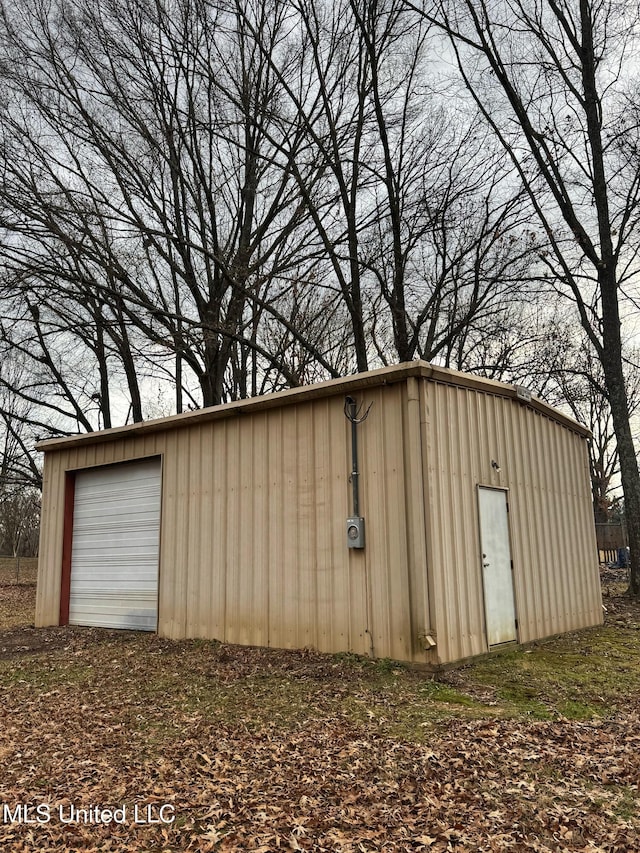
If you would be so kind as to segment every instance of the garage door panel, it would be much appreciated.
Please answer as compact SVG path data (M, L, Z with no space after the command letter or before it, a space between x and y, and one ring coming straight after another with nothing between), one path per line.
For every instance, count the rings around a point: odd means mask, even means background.
M113 525L119 520L128 518L130 513L132 504L136 503L136 499L145 500L153 498L159 501L159 496L152 493L138 492L140 493L127 495L126 500L122 497L114 497L113 501L107 501L90 505L80 496L83 501L81 510L77 516L78 525L82 527L89 527L102 521ZM138 507L136 518L132 519L132 523L138 526L153 525L155 521L155 516L153 510L147 510L143 507ZM108 518L104 517L108 512Z
M156 620L150 613L146 602L142 602L139 610L131 609L121 612L115 611L108 601L104 606L97 603L85 610L85 621L78 623L86 626L119 629L146 631L154 631L156 627Z
M129 549L133 552L138 551L141 555L157 540L157 533L148 530L140 531L133 526L123 531L122 526L116 531L107 526L101 529L98 527L89 529L86 536L77 536L75 540L78 544L77 551L89 557L93 554L99 557L112 553L112 549L123 548ZM97 544L99 540L95 537L107 534L101 545ZM105 549L105 541L109 546L108 552ZM98 548L103 549L98 552Z
M100 482L91 483L80 491L83 501L83 507L89 512L93 512L106 505L113 509L117 509L118 505L125 507L131 502L132 497L138 494L151 495L159 495L160 490L157 484L148 478L136 483L132 483L129 487L116 490L110 490ZM101 494L96 494L95 488L101 489Z
M86 547L79 547L73 555L96 565L117 565L125 558L133 560L139 565L156 565L155 561L147 556L155 543L153 537L148 537L131 545L121 539L111 542L108 553L98 554Z
M122 511L111 511L107 508L101 507L99 511L96 511L91 514L79 515L77 519L77 529L82 530L88 530L94 528L118 530L123 521L127 521L128 528L135 528L143 531L146 529L151 530L155 529L157 520L154 513L146 512L140 512L140 516L133 519L130 518L130 510ZM104 518L107 512L109 512L108 518Z
M76 476L69 618L71 624L142 630L155 630L157 625L157 611L161 483L159 457L149 460L78 472Z
M149 588L153 584L154 576L150 572L135 579L122 581L119 582L115 594L112 590L112 583L110 579L103 576L97 576L94 582L81 581L76 584L72 596L72 600L79 600L81 596L96 597L107 594L115 600L120 600L122 592L127 591L135 595L148 597L151 600L155 601L155 594L150 593Z

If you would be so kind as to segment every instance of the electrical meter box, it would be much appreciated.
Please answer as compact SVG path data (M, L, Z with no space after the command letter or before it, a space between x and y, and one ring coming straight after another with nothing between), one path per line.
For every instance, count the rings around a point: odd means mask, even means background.
M364 548L365 544L365 523L363 517L349 517L346 522L347 542L349 548Z

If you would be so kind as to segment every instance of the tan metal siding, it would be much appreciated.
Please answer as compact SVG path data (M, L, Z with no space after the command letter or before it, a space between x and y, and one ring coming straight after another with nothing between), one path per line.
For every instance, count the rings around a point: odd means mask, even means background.
M318 648L329 649L334 641L341 642L344 648L354 648L350 635L350 621L348 603L350 599L349 586L349 570L336 572L334 567L341 565L344 559L344 543L341 539L340 514L342 510L346 512L345 479L347 469L346 453L332 452L331 437L345 428L341 420L337 420L333 430L331 425L332 409L327 400L315 405L314 436L314 469L316 473L315 506L315 518L317 565ZM333 415L340 419L341 413L334 408Z
M370 652L372 638L379 656L425 660L415 635L425 626L419 603L411 605L410 583L424 596L424 545L412 546L414 579L410 582L407 514L412 514L414 528L421 523L419 461L413 464L403 442L408 428L405 384L366 389L362 401L373 404L370 417L360 428L363 511L367 516L368 547L362 552L346 549L345 520L350 511L350 434L341 395L224 419L175 425L165 431L119 438L105 443L72 445L47 453L41 552L41 581L38 594L37 624L54 624L58 621L64 489L64 472L160 453L163 457L158 632L168 637L203 636L235 643ZM419 435L419 409L414 410L414 432ZM409 467L413 472L410 482L404 472ZM407 511L413 493L417 503Z
M425 434L431 570L439 660L444 663L487 651L481 577L476 484L508 488L515 593L520 641L524 642L601 622L601 608L593 522L591 513L586 442L584 438L526 406L503 397L440 383L425 382ZM490 466L493 459L500 467L500 473Z
M194 446L191 461L192 467L200 477L199 488L196 493L199 497L190 499L189 534L196 561L200 554L203 561L202 571L196 574L197 582L190 582L188 591L189 605L193 612L194 634L201 637L211 636L211 618L217 596L213 593L214 573L213 549L214 551L213 494L215 486L214 475L214 450L210 428L205 423L197 430L197 440Z
M418 634L426 629L423 593L426 576L426 556L424 546L424 505L421 492L422 481L420 459L419 411L417 407L417 386L411 386L415 402L410 406L406 383L399 383L390 387L366 394L363 398L365 405L373 403L369 416L359 428L362 481L362 511L366 519L366 543L365 553L370 616L371 641L375 656L404 660L426 661L426 657L418 640ZM412 588L416 594L412 601Z
M61 578L62 545L64 512L64 492L65 480L61 454L47 454L44 461L42 504L36 601L36 624L42 626L57 625L59 621L59 597Z
M427 384L426 423L427 488L429 492L432 573L435 583L433 593L439 659L446 662L486 651L483 594L479 566L479 534L477 516L476 485L480 480L479 461L473 448L477 436L478 448L493 443L495 430L491 418L482 418L477 409L476 392L437 384Z
M553 424L541 415L530 415L522 408L519 414L520 426L514 430L513 457L509 463L510 470L516 472L518 487L512 489L512 535L515 557L522 568L516 575L520 620L520 640L525 641L601 622L601 605L589 484L587 450L585 441L568 430L555 428Z
M165 457L168 469L166 474L163 461L163 479L166 475L166 486L163 481L163 501L161 536L160 603L158 633L174 638L185 637L186 623L185 618L188 580L187 573L189 556L188 551L189 485L189 462L193 432L186 435L177 430L166 435ZM163 598L163 576L167 583L165 589L169 596Z
M219 639L229 642L239 642L242 632L242 614L239 610L238 603L244 568L239 566L239 549L238 532L243 510L241 502L241 487L239 463L240 456L239 439L239 423L237 419L224 424L223 434L214 428L213 442L215 447L219 443L225 448L226 464L225 475L226 493L219 498L227 502L226 527L219 533L225 537L227 543L226 564L215 569L226 572L225 599L221 604L224 608L225 619L223 635ZM252 531L249 519L246 519L246 535L251 537ZM248 609L253 603L248 599L245 604Z
M402 457L402 409L401 386L395 386L389 390L386 406L381 406L380 395L367 395L366 405L373 402L369 417L359 428L360 443L362 498L362 512L366 519L366 547L364 552L370 615L368 627L375 655L379 657L406 657L406 654L394 655L392 650L397 647L407 650L402 635L394 637L391 625L395 609L401 605L402 593L401 575L406 571L406 550L403 554L403 541L406 537L406 525L397 518L397 507L404 489Z
M422 444L423 436L424 383L414 378L408 378L405 427L404 434L404 466L406 474L406 503L409 587L408 592L411 626L412 659L433 663L437 660L435 652L424 652L425 635L430 635L432 631L428 577L427 525Z

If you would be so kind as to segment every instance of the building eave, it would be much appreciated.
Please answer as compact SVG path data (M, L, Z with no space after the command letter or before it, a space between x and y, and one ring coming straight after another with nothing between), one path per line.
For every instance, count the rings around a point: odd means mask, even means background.
M36 446L39 451L50 452L84 444L98 444L117 439L141 436L172 429L180 429L219 419L236 417L277 407L292 405L343 394L353 394L370 388L401 382L411 377L422 378L441 383L513 399L586 438L591 436L590 431L581 424L535 397L523 402L516 386L433 365L423 361L412 361L363 373L254 397L157 419L130 424L99 431L77 434L39 441Z

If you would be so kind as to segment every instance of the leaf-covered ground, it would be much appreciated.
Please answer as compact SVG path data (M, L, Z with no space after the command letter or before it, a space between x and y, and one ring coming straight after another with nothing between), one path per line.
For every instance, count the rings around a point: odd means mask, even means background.
M74 628L38 630L31 628L34 586L0 582L0 748L0 849L4 851L260 851L283 850L346 851L640 851L639 783L640 773L640 608L615 593L606 597L606 626L497 656L434 677L384 661L372 662L347 656L240 648L205 642L168 642L152 635Z

